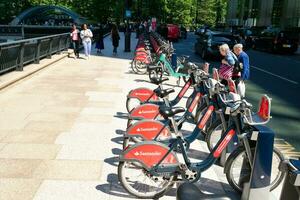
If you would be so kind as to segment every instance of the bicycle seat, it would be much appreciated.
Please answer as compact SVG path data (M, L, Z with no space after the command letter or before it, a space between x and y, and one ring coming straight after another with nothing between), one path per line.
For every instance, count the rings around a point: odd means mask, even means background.
M185 111L185 108L181 107L175 107L171 108L167 107L160 107L159 110L160 113L163 117L168 118L168 117L172 117L177 114Z
M152 77L151 81L152 79L152 83L156 84L157 85L158 85L164 82L170 80L168 78L164 78Z
M216 199L221 200L230 200L231 198L224 196L220 195L208 194L203 193L197 186L191 183L182 183L177 190L176 200L189 200L193 199L198 200L212 200Z
M172 88L170 88L162 90L159 88L155 89L154 91L158 97L163 98L167 96L171 93L175 92L176 91Z

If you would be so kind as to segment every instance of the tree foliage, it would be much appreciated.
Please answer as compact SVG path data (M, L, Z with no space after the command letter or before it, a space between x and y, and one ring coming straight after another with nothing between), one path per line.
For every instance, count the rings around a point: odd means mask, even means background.
M201 24L215 25L217 23L224 21L226 12L226 4L227 0L131 0L132 4L130 9L132 12L132 20L143 20L148 19L151 17L155 17L162 21L167 23L190 24L194 22ZM111 21L115 21L119 22L123 20L125 7L125 0L14 0L10 1L6 0L0 0L0 23L7 23L9 22L22 11L30 7L38 5L54 5L63 6L73 10L83 16L95 21L102 22Z

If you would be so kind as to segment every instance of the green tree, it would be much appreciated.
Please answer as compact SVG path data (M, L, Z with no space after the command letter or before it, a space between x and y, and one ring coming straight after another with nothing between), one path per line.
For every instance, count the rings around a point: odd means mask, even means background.
M133 4L131 8L132 12L132 19L136 20L139 19L147 19L150 17L156 17L158 20L169 23L186 24L191 24L197 15L196 21L201 24L215 25L216 24L224 21L226 13L226 6L227 0L132 0ZM7 23L24 10L30 7L40 5L54 5L66 7L95 22L106 22L107 20L121 22L124 18L125 0L16 0L10 1L4 0L0 0L0 23Z

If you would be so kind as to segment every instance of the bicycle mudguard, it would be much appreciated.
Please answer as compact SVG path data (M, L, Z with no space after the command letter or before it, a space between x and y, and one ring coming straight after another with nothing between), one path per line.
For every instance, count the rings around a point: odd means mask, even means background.
M163 158L168 152L169 151L169 147L161 143L154 141L146 141L144 142L138 143L130 147L123 152L120 156L120 161L136 161L142 164L144 168L148 170L160 162ZM165 157L165 158L161 163L161 165L179 165L179 162L176 154L172 151Z
M143 55L138 55L136 56L135 56L134 60L139 61L146 64L150 64L150 61L147 56Z
M129 98L137 98L139 101L144 102L151 100L156 101L158 100L158 98L154 92L152 92L154 91L148 88L142 87L140 88L138 88L131 90L127 96Z
M145 140L155 140L153 139L163 140L170 139L171 137L171 132L167 126L161 122L160 121L152 120L142 120L132 125L127 131L124 135L126 137L141 137Z
M140 119L154 119L159 116L160 116L159 111L159 106L154 104L149 103L145 103L147 104L140 105L132 110L129 114L129 119L139 120Z

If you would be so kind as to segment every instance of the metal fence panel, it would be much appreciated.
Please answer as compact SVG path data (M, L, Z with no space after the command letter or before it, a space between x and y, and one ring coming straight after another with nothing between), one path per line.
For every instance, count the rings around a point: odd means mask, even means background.
M7 71L15 69L19 70L23 70L23 65L34 62L38 63L41 58L47 57L51 57L52 54L56 53L69 48L70 46L70 38L69 33L63 33L65 34L60 34L42 37L35 38L3 43L0 44L0 74L1 74Z

